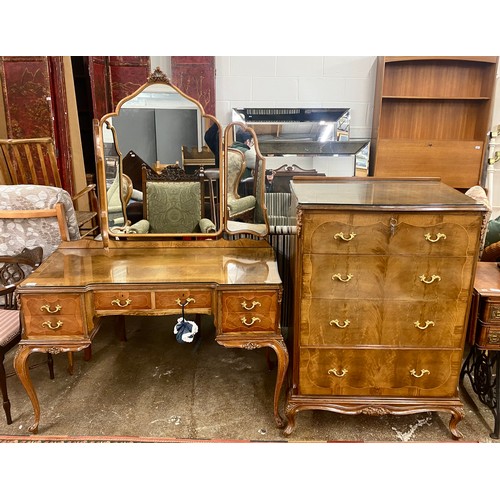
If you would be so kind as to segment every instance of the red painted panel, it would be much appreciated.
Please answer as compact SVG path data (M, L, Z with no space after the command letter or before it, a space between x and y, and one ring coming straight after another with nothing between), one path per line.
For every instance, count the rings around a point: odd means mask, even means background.
M149 56L109 56L109 66L111 86L111 95L113 108L117 105L120 100L129 95L146 82L150 72L150 60Z
M6 112L8 137L13 139L22 138L47 137L54 137L52 114L49 68L47 57L1 57L1 64L2 90Z
M205 113L215 115L215 56L171 56L171 63L172 73L171 82L189 96L194 98L200 102L204 109Z
M92 96L93 118L99 119L106 114L113 111L113 108L111 102L108 69L108 64L107 57L101 56L90 56L88 59L90 85Z

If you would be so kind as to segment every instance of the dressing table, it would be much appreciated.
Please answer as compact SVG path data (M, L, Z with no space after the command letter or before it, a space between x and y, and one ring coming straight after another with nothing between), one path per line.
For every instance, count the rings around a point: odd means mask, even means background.
M18 288L23 330L22 338L15 356L14 367L33 405L34 421L28 431L37 433L42 411L29 373L28 360L32 352L62 353L80 351L90 346L104 316L142 315L147 316L194 314L213 315L216 342L223 346L250 349L266 347L273 349L277 357L277 369L273 406L274 418L278 428L285 425L277 407L289 360L279 321L282 296L282 286L273 249L265 239L269 228L264 200L264 179L265 163L256 144L257 168L255 195L258 202L253 221L232 221L229 231L225 198L227 177L224 161L220 162L218 198L222 201L217 208L215 232L209 234L197 233L134 233L128 231L130 221L119 227L109 227L107 189L111 180L122 175L122 151L134 150L144 160L148 153L140 144L150 146L154 141L140 136L135 143L127 143L126 134L133 138L147 130L141 115L139 128L129 127L130 120L145 109L149 115L156 104L165 112L171 108L189 115L195 126L195 132L176 129L180 142L171 146L173 157L157 149L156 160L168 164L175 163L182 146L202 148L203 131L213 122L220 126L214 117L205 114L201 105L171 84L166 76L157 69L141 88L118 104L115 112L104 116L95 126L99 196L102 226L102 239L65 242ZM240 124L233 123L219 133L219 158L227 156L228 140ZM115 171L109 171L108 155L118 158ZM164 113L160 121L168 122L170 114ZM123 202L123 217L126 222L126 206ZM176 128L169 122L169 131ZM135 112L122 114L125 109Z

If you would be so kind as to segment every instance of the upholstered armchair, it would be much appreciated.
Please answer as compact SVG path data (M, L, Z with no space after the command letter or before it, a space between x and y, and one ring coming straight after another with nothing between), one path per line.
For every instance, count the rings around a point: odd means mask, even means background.
M231 220L240 220L245 221L253 219L253 215L256 205L256 197L252 195L241 197L238 193L238 187L245 168L245 157L243 152L239 150L229 148L227 152L227 202L228 218Z
M126 207L132 197L134 188L131 179L125 174L121 174L121 194L119 187L119 176L115 177L115 178L107 191L107 195L109 226L123 226L126 222L123 215L123 202Z
M19 253L25 248L42 247L44 260L54 252L59 245L62 239L77 240L81 238L78 224L72 199L68 192L58 187L39 185L0 185L0 255L14 255ZM62 207L64 214L64 221L60 221L53 215L44 217L39 214L34 213L30 216L30 211L40 211L46 209L53 209L58 205ZM22 218L5 217L9 211L25 211ZM68 235L62 234L60 223L64 223L63 231Z
M180 167L173 167L165 168L160 174L143 167L143 218L149 222L149 233L216 233L216 227L212 220L204 216L204 185L205 181L202 170L192 175L188 174Z

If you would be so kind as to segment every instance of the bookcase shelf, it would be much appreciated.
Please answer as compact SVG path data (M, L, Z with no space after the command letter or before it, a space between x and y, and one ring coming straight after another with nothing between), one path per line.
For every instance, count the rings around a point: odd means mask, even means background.
M380 177L405 176L428 176L439 177L446 183L458 189L466 189L482 181L482 170L492 110L492 100L498 61L497 57L454 57L379 57L378 62L371 144L371 174Z

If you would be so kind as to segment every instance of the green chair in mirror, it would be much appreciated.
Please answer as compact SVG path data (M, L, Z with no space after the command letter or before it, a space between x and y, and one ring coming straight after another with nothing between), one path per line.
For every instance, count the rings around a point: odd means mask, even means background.
M205 196L204 191L205 179L202 167L193 174L186 174L183 168L177 165L166 166L160 173L144 167L142 168L143 218L149 222L149 233L187 234L194 233L215 233L217 229L211 218L205 217Z

